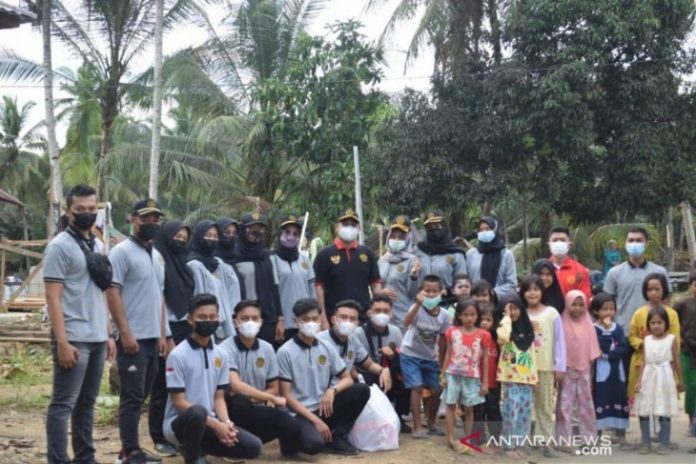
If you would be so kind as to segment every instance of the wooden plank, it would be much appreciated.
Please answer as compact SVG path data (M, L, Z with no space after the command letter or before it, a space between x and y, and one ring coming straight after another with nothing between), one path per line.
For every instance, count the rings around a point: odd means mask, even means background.
M3 240L4 241L0 241L0 249L4 250L25 256L41 260L43 256L39 253L27 250L7 244L7 242Z
M0 336L0 343L5 342L13 342L36 343L50 343L50 337L32 337L10 336Z
M29 275L15 291L11 294L7 304L8 307L12 305L12 304L26 287L29 285L32 280L38 273L42 268L43 264L44 263L40 262Z
M44 246L48 244L48 239L38 240L12 240L6 239L1 242L11 245L24 246L28 247L37 246Z

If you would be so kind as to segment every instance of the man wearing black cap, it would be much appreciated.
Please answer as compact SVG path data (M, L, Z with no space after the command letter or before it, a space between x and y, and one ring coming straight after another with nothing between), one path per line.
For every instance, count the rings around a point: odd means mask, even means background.
M109 256L113 267L112 285L106 292L110 313L118 329L117 348L117 361L121 389L118 420L122 448L116 460L117 464L158 463L160 459L147 453L140 448L138 430L141 408L152 387L158 368L158 356L167 356L165 305L163 298L164 276L164 259L152 245L152 241L159 232L162 213L157 203L152 198L136 202L130 216L133 235L113 248Z
M322 308L322 328L328 328L328 321L332 315L337 302L348 299L354 299L361 303L363 308L369 307L371 288L373 295L382 291L382 285L376 257L370 248L359 244L357 240L360 226L359 220L353 209L348 209L339 216L336 227L337 237L333 244L322 249L318 254L314 262L314 267L316 278L315 282L317 298ZM364 311L360 314L360 322L367 322L367 317Z
M274 271L269 252L266 246L267 222L265 216L257 212L243 214L240 223L239 234L232 257L229 261L234 267L241 280L240 284L243 290L242 294L249 300L257 300L261 306L263 317L263 324L257 337L272 344L281 344L284 340L284 319L282 313L278 288L277 276Z

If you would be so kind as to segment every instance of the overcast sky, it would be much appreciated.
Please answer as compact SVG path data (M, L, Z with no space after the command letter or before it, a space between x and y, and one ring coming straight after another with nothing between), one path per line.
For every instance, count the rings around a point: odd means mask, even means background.
M407 87L424 89L428 87L433 64L432 53L426 52L404 72L405 51L417 25L417 19L401 26L386 43L385 55L387 66L384 70L384 80L379 87L386 92L396 92ZM314 35L324 35L326 25L337 20L359 19L365 26L364 32L370 40L376 40L380 35L399 0L385 0L384 5L366 12L364 10L368 0L328 0L325 9L310 26L308 32ZM0 47L9 48L24 57L39 63L42 61L42 46L40 33L34 30L28 24L16 29L0 30ZM0 81L0 95L16 96L20 105L31 100L37 103L32 115L32 123L43 120L43 92L40 83L16 85L11 82ZM193 26L182 26L164 36L164 55L170 54L182 48L202 42L206 37L206 32ZM74 69L79 68L80 60L71 55L61 43L53 40L54 68L64 66ZM147 49L133 62L133 70L136 74L151 65L154 49ZM211 20L217 24L224 13L221 7L211 7L207 9ZM59 143L63 144L65 128L58 128ZM77 0L64 0L65 5L75 4ZM20 4L19 0L9 0L10 4ZM62 95L56 86L58 98Z

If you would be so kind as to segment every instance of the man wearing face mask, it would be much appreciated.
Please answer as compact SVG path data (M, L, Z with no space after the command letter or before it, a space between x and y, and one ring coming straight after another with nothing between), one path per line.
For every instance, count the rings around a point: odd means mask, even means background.
M152 246L152 242L160 231L160 220L163 214L155 200L147 199L136 202L130 216L132 235L112 249L109 256L113 267L113 276L111 286L106 293L108 303L112 318L118 329L117 348L117 362L121 387L118 420L122 448L116 463L139 463L162 462L159 458L150 455L141 449L138 437L138 428L141 409L152 388L158 370L158 356L166 356L168 348L166 343L167 325L163 295L164 283L164 260L160 253Z
M554 265L556 269L556 275L561 291L564 296L571 290L579 290L584 293L588 301L592 299L591 284L588 269L580 263L569 256L573 243L570 238L570 232L568 228L564 227L554 227L551 231L548 244L552 255L549 259ZM556 308L561 313L562 309Z
M311 259L305 254L299 252L299 243L302 224L296 215L291 214L281 218L280 227L280 235L275 245L271 259L278 278L278 287L285 326L284 341L288 340L297 334L298 330L295 324L292 309L294 302L302 298L315 298L315 275Z
M92 438L95 401L99 392L105 360L115 358L115 344L108 334L108 315L102 290L92 278L81 245L86 245L92 252L102 252L103 246L90 231L97 218L98 205L95 188L80 184L69 190L66 197L66 209L67 227L49 242L43 256L43 274L48 314L51 324L51 349L53 357L53 385L50 403L46 417L47 459L49 463L72 463L67 454L68 436L68 421L72 418L72 443L75 462L95 462L95 450Z
M332 327L317 334L317 338L335 348L343 360L346 367L353 379L357 380L358 373L356 367L360 367L364 371L378 378L378 385L387 393L391 388L391 374L388 367L384 367L374 362L354 333L358 326L359 314L364 312L360 303L354 300L344 300L337 303L332 320ZM335 378L333 383L337 383Z
M375 294L382 292L382 282L378 267L377 259L370 248L358 243L358 237L360 225L358 217L351 208L339 216L336 227L337 237L332 244L322 249L318 254L314 262L314 269L316 276L316 292L318 301L323 309L322 316L322 327L327 328L331 316L337 302L347 299L358 300L364 309L369 305L370 293ZM361 322L367 321L367 317L364 312L360 314Z
M228 364L230 371L230 390L226 396L229 415L231 420L258 437L265 443L279 439L282 457L294 457L299 450L299 423L284 409L287 403L285 398L280 396L277 359L272 344L257 338L262 324L262 312L258 302L251 300L244 300L237 304L234 310L234 319L237 335L227 339L219 346Z
M421 263L420 275L435 275L439 277L446 288L451 288L453 284L453 277L458 274L466 272L465 252L454 244L449 227L444 221L444 216L441 210L432 210L427 212L423 223L426 230L426 240L418 243L414 253Z
M258 337L272 344L279 344L283 342L285 328L278 287L278 280L266 244L267 222L265 217L258 212L246 213L241 217L239 234L232 259L230 260L241 279L241 284L244 289L245 298L258 301L263 311L263 323Z

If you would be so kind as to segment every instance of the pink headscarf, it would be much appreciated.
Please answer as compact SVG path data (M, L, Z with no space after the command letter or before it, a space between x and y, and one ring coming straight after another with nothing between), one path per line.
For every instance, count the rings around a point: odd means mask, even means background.
M565 309L562 315L562 322L566 340L567 362L567 366L577 370L584 371L594 359L598 358L601 354L597 338L596 331L589 314L586 296L582 291L576 290L570 290L565 297ZM584 315L579 319L573 319L570 315L570 308L572 304L579 296L582 299L583 305L586 309Z

